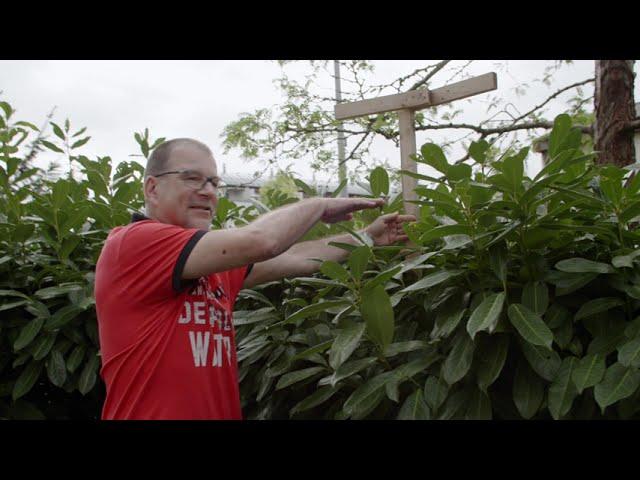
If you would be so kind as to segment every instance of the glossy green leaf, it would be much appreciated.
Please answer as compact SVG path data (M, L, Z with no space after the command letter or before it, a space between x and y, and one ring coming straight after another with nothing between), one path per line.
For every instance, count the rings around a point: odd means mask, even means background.
M394 312L392 308L390 299L384 288L380 285L362 292L362 302L360 305L360 311L366 323L368 335L383 349L392 342L395 322L394 317Z
M466 332L461 334L457 337L453 347L447 358L443 363L442 372L443 378L450 386L465 377L471 367L475 345Z
M432 410L435 411L439 409L446 399L449 393L449 385L443 379L433 376L429 376L425 383L424 394L425 401Z
M457 224L455 225L449 225L439 226L432 229L426 232L420 236L420 242L424 244L434 240L443 238L447 236L454 235L470 235L474 232L471 227L467 225L461 225Z
M389 191L389 177L386 170L382 167L376 167L371 171L369 179L370 183L371 191L374 197L378 197L382 195L388 195Z
M48 355L52 348L55 343L56 338L56 334L41 334L37 339L32 345L32 352L34 360L40 360L44 358Z
M342 282L346 282L350 280L350 275L344 267L338 263L334 261L326 261L321 264L320 270L323 274L334 280Z
M14 290L8 290L0 289L0 297L5 297L9 296L10 297L18 297L23 298L29 300L29 297L21 292Z
M506 282L507 274L507 253L506 248L502 245L495 245L489 252L491 269L502 283Z
M544 395L544 384L540 379L525 363L521 362L516 369L516 373L513 385L513 399L517 409L521 416L525 419L530 419L539 411Z
M35 318L28 323L22 328L18 337L14 342L13 347L16 351L20 350L32 342L34 338L38 335L44 324L45 320L44 318Z
M352 275L356 280L360 280L366 268L368 262L372 254L371 249L367 246L362 246L355 249L350 255L348 260L348 264Z
M596 402L601 408L603 413L606 407L632 395L637 390L640 385L640 371L635 368L626 367L616 362L608 368L605 373L604 378L600 383L596 385L594 390Z
M523 340L520 343L524 355L532 369L541 377L550 382L553 381L561 365L561 359L557 352L550 350L543 346L537 346Z
M431 413L429 407L425 401L421 390L417 389L410 395L407 398L400 409L396 420L431 420Z
M342 364L330 378L329 382L333 386L343 379L347 378L372 365L377 361L377 357L367 357L367 358L356 360L346 362Z
M100 358L95 354L90 355L80 375L78 382L78 389L82 395L86 395L90 391L92 390L95 384L97 376L96 373L100 364Z
M454 182L466 179L470 179L472 174L472 170L471 166L467 164L461 163L462 164L453 165L448 168L446 176L450 180Z
M548 153L550 158L552 159L560 152L564 142L570 132L571 126L571 119L569 115L565 114L561 114L556 117L554 121L554 125L549 137L549 148Z
M491 337L486 338L484 342L480 343L476 357L478 358L477 379L478 386L484 391L496 381L500 374L504 366L509 348L509 337L506 335L496 335Z
M365 323L360 323L342 330L335 339L331 348L329 356L329 364L334 370L339 368L351 355L358 346L366 327Z
M280 390L294 384L307 379L325 370L324 367L311 367L287 373L280 378L276 385L275 389Z
M579 394L572 380L572 375L577 364L577 359L574 357L568 357L563 360L556 377L549 388L548 407L550 412L556 421L568 413L575 397Z
M385 349L383 353L385 357L389 358L395 356L399 354L427 348L429 346L426 342L418 340L411 341L399 342L388 345Z
M531 344L536 345L544 346L550 349L553 341L553 334L539 316L521 304L513 304L509 306L508 313L509 318L512 324L524 339Z
M76 291L83 289L83 286L79 284L73 284L71 285L49 287L41 289L35 292L35 296L39 298L44 300L68 294L68 293Z
M633 367L637 368L640 367L640 337L636 337L630 341L625 343L620 347L618 349L618 360L620 364L626 367Z
M292 323L297 321L317 314L328 310L332 308L341 306L345 306L351 304L345 300L336 300L334 301L329 301L321 302L307 306L297 311L288 317L286 319L283 323Z
M409 286L401 290L402 294L403 293L427 289L440 284L463 273L461 270L442 270L428 275Z
M61 387L65 383L67 376L67 372L65 362L62 354L57 350L53 350L51 354L47 363L47 372L49 380L56 386Z
M421 148L421 152L424 162L425 163L431 166L443 174L447 174L449 167L450 167L442 150L440 147L432 143L425 143Z
M553 329L562 326L566 321L571 319L571 315L568 309L558 304L553 303L546 312L544 317L548 327Z
M491 402L486 392L476 389L475 388L472 392L468 401L467 408L464 418L466 420L492 420L492 409Z
M31 361L22 371L15 382L12 394L12 397L14 401L28 393L33 387L40 376L43 367L42 362L36 361Z
M603 378L606 368L604 355L598 354L590 354L579 360L572 373L572 380L577 389L577 392L580 394L587 388L591 387L599 383Z
M624 305L624 301L618 298L612 297L605 297L592 300L582 305L574 317L574 322L596 314L611 310L612 309Z
M311 395L295 405L290 411L290 415L294 415L297 413L305 411L315 407L323 403L333 396L339 389L335 387L329 386L324 386L317 390Z
M615 271L611 265L601 262L597 262L583 258L571 258L556 263L555 267L557 270L569 273L614 273Z
M400 273L402 268L401 266L396 266L378 274L373 278L365 283L364 288L369 289L374 287L378 285L384 285L390 280Z
M636 250L626 255L622 255L616 256L612 258L612 265L617 268L621 268L626 267L633 268L633 261L636 257L640 256L640 250Z
M463 308L462 309L452 312L446 310L438 313L436 317L435 324L430 336L433 339L448 337L456 328L465 314L466 310L467 309Z
M522 304L537 315L543 315L546 311L549 301L548 288L544 282L529 282L523 287L522 300Z
M28 303L28 300L21 300L13 302L8 302L0 305L0 312L5 310L9 310L26 304Z
M391 377L391 372L385 372L372 378L356 389L344 403L343 408L346 414L355 418L362 418L372 411L379 403L384 396L384 387L386 383Z
M489 149L490 145L486 140L481 140L477 141L472 141L469 147L469 153L471 157L479 163L483 164L486 160L486 153Z
M67 360L66 367L69 372L72 373L78 368L84 358L86 347L85 345L77 345L74 349L69 356Z
M474 310L467 324L467 331L473 340L478 331L488 331L491 333L495 328L499 317L502 311L504 303L506 297L504 292L500 292L491 295L483 300L481 304Z

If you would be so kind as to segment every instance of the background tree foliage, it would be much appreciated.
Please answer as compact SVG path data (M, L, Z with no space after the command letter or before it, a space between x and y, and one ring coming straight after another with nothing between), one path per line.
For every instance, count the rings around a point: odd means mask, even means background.
M226 152L236 151L245 159L256 159L286 167L285 163L303 159L315 170L335 173L337 165L337 133L342 132L349 143L346 155L350 177L355 180L372 168L370 155L372 143L376 138L382 138L399 146L398 116L392 112L339 122L334 117L333 108L336 102L333 89L333 69L331 61L315 61L305 62L309 67L302 82L291 77L287 72L293 63L298 67L302 62L282 61L282 76L273 81L285 97L279 105L260 108L250 113L244 113L226 127L222 135ZM486 115L477 125L464 119L463 105L459 102L427 109L416 113L416 131L447 131L447 138L439 144L447 153L449 146L485 139L499 151L519 148L552 127L552 118L545 118L550 101L561 97L566 99L567 113L586 122L581 124L585 133L590 133L593 118L588 116L592 110L593 96L585 93L584 87L594 83L595 77L584 79L555 89L539 104L531 105L526 96L531 88L551 88L556 73L572 61L548 61L540 77L521 82L515 88L515 93L522 103L516 106L506 100L503 93L496 92L483 96L482 102L487 102ZM377 83L374 63L363 60L341 61L343 103L419 89L438 87L470 77L469 70L474 61L440 61L406 73L386 84ZM496 64L498 75L509 75L508 62ZM479 99L469 99L464 102L478 104ZM454 164L463 159L453 159Z

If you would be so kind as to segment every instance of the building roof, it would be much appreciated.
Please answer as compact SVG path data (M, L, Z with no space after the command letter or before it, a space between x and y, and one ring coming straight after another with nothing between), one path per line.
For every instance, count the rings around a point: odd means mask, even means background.
M251 188L259 188L272 179L272 177L268 177L264 175L257 177L251 174L235 173L221 173L221 180L226 188L232 187ZM333 193L338 187L340 183L332 180L326 181L314 181L306 179L300 179L305 183L313 187L317 190L319 195L323 195L328 192ZM366 189L356 184L350 184L346 187L349 195L371 195Z

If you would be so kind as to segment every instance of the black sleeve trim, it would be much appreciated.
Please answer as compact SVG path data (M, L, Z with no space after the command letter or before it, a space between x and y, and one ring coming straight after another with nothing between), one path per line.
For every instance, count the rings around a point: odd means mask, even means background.
M246 279L248 277L254 266L254 264L252 263L250 264L249 264L245 274L244 279Z
M191 252L197 243L207 232L202 230L199 230L189 239L180 253L173 271L172 282L173 289L175 293L179 293L187 287L195 282L195 280L190 280L182 281L182 274L187 260Z

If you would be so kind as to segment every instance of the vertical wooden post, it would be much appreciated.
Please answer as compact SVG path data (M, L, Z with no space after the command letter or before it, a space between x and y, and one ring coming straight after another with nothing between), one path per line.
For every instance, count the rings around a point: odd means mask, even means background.
M417 90L347 103L341 103L334 106L336 120L343 120L386 112L399 111L399 126L401 157L401 169L417 173L417 164L409 156L416 154L416 145L414 124L416 111L429 107L443 104L493 90L497 89L497 77L495 72L486 74L464 80L433 90ZM419 206L408 202L417 199L414 189L417 185L417 179L402 174L402 184L405 213L418 216Z
M416 144L414 124L415 120L415 114L413 110L406 109L398 110L399 116L400 150L401 152L401 169L417 173L417 163L409 157L416 153ZM415 215L418 219L419 206L413 203L408 203L408 201L418 199L414 190L417 185L417 179L406 175L402 175L402 188L405 213Z

